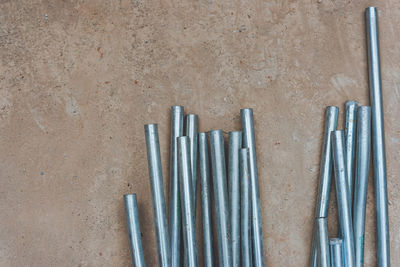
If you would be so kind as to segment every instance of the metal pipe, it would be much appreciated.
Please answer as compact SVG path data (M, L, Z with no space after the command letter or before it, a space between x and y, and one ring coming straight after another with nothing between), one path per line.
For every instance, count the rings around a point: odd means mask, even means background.
M254 129L253 110L249 108L245 109L241 109L241 118L243 134L243 147L249 147L249 163L250 169L251 189L252 229L252 235L253 246L252 246L254 258L253 257L254 265L257 267L265 266L264 251L263 239L262 226L262 220L260 198L258 178L258 172L256 155L255 138Z
M324 217L328 217L328 210L330 194L332 168L333 164L332 155L331 136L333 131L337 129L337 124L338 118L339 108L335 106L328 106L325 111L324 134L323 142L322 147L322 153L320 165L319 179L319 183L317 199L317 203L315 213L315 218ZM312 246L309 267L317 267L317 237L316 232L317 230L315 222L313 225L313 229Z
M328 229L327 220L326 216L321 218L316 218L317 232L318 240L317 244L317 248L318 256L317 256L319 264L318 266L321 267L330 267L329 242Z
M240 201L241 209L241 256L242 262L241 266L245 267L249 267L252 265L251 258L251 229L250 218L251 214L250 203L250 181L249 158L249 148L240 149L240 180L241 188L240 192L241 196L241 203Z
M228 204L227 182L226 175L226 169L224 145L224 139L222 130L215 130L210 132L210 138L211 156L213 180L214 194L216 209L216 214L218 243L219 259L220 266L231 267L232 265L231 251L230 228L230 220Z
M164 188L159 141L157 124L145 124L145 134L147 151L148 165L150 180L152 198L154 222L154 228L155 226L158 254L158 259L159 265L165 267L170 266L171 262L171 256L170 243L166 213L166 207L164 193Z
M376 7L368 7L365 12L366 20L367 43L368 51L368 64L369 76L370 98L372 118L372 145L373 165L375 181L376 207L377 218L378 264L379 267L386 267L390 266L390 253L389 230L387 198L386 158L384 128L382 96L381 82L380 59L378 29L378 12Z
M239 161L239 151L242 146L242 131L233 131L229 133L228 160L228 178L229 194L229 198L231 221L231 228L232 250L232 266L240 266L240 184Z
M136 194L125 194L124 197L125 208L127 225L129 235L129 239L131 252L132 265L138 267L144 267L146 266L144 258L143 250L142 246L140 226L139 219L137 203Z
M188 136L190 141L190 161L192 173L193 199L194 199L193 203L194 205L195 215L196 217L196 203L197 181L197 163L198 141L198 116L195 114L190 114L186 115L186 125L185 123L186 131L186 136Z
M350 209L349 193L349 189L347 185L347 177L345 161L345 148L344 135L343 131L332 131L332 149L333 153L334 165L336 188L337 203L339 215L339 223L341 235L344 243L343 246L345 267L354 267L355 260L354 259L354 237L353 228Z
M334 267L342 267L344 266L343 255L343 243L342 239L338 238L331 238L329 241L330 252L331 260L331 266Z
M203 234L204 250L203 248L204 262L204 266L209 267L213 267L214 265L213 233L211 194L210 173L209 157L208 148L208 142L207 133L202 132L198 134L199 146L199 170L200 174L201 196L202 212Z
M183 122L184 108L181 106L171 106L171 128L170 151L170 181L169 222L170 230L171 252L171 266L180 266L181 238L181 212L179 192L178 163L177 138L178 137L183 135Z
M371 138L370 134L371 126L371 110L369 106L362 106L358 108L357 117L357 157L355 179L355 186L353 216L353 222L355 246L355 263L356 267L362 267L364 260L364 238L365 216L369 169L370 159L370 146Z
M196 233L194 212L193 197L192 174L190 162L190 150L189 137L186 136L182 137L178 137L178 163L179 173L180 193L182 212L183 222L184 240L186 251L185 249L186 256L187 254L185 265L192 267L198 266L197 255L197 248Z
M349 194L350 206L352 209L353 191L353 176L355 152L356 146L355 147L356 141L356 127L357 111L358 103L355 101L347 101L345 105L345 157L346 161L347 181L349 189Z

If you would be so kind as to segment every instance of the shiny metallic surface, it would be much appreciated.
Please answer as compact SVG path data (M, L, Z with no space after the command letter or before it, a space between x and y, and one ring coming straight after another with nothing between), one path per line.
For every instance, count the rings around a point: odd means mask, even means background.
M353 224L355 248L355 263L356 267L362 267L364 262L364 235L365 219L366 205L370 159L371 129L371 109L367 106L362 106L358 108L357 117L357 157L354 190Z
M196 211L196 203L197 181L197 166L198 144L198 115L194 114L188 114L187 116L186 114L185 131L185 135L189 137L190 143L190 159L192 174L192 180L194 204L194 208Z
M377 255L379 267L385 267L390 266L390 250L389 233L388 210L387 184L386 169L386 154L385 147L384 124L383 112L380 63L379 39L378 32L378 11L376 7L368 7L365 13L366 21L366 25L368 56L369 84L370 90L370 97L372 120L372 149L373 165L375 184L376 203L377 223L377 238L378 244Z
M171 265L171 256L170 243L166 211L166 207L164 193L164 188L159 141L157 124L145 124L145 135L147 151L148 165L150 180L153 209L154 223L158 253L158 260L159 266L165 267Z
M129 236L130 247L131 251L132 265L138 267L144 267L146 266L144 258L143 250L142 246L141 235L139 220L138 210L137 203L136 194L128 194L124 195L124 199L127 225Z
M316 218L317 236L317 251L318 255L317 257L319 265L317 266L322 267L330 267L330 260L329 243L328 228L327 219L328 218L325 217L321 218Z
M216 220L218 241L219 263L220 266L228 267L232 267L232 258L231 241L230 237L231 233L230 226L230 221L227 186L224 140L223 133L221 130L215 130L210 132L210 138L211 156L213 180L214 194L216 209Z
M342 267L344 266L343 255L343 243L342 239L338 238L331 238L329 241L330 252L331 264L332 267Z
M354 251L354 237L351 212L350 209L349 192L347 181L347 177L345 159L345 148L344 131L333 131L332 134L332 146L336 187L337 205L338 206L340 235L343 240L343 246L345 267L354 267L355 262Z
M184 108L181 106L171 106L171 125L170 148L170 172L169 217L170 236L171 246L171 266L180 266L181 250L181 211L179 191L178 164L177 137L183 136L183 128Z
M248 267L252 266L251 255L251 229L250 218L251 214L250 203L250 181L249 158L249 148L240 149L239 155L240 171L240 193L241 197L240 208L241 216L240 214L241 224L241 266Z
M358 103L355 101L347 101L345 105L345 155L346 163L347 181L349 189L349 194L350 194L349 198L351 207L352 207L353 193L354 189L353 186L354 168L354 164L356 145L356 129L357 111Z
M243 136L243 147L249 147L249 164L250 168L251 190L251 210L252 208L251 216L252 228L253 256L254 256L253 260L255 267L265 266L264 251L263 237L262 228L262 222L261 209L259 188L258 173L256 153L255 137L254 130L253 110L248 108L249 109L241 109L241 117Z
M178 142L178 165L179 173L180 193L182 213L183 221L183 225L185 249L184 253L188 256L186 256L185 266L193 267L198 266L197 255L197 249L196 232L193 199L193 195L192 176L190 160L190 150L189 137L186 136L182 137L178 137L177 144Z
M204 266L209 267L215 266L214 265L213 233L212 210L211 195L210 168L208 146L208 142L207 133L198 133L199 149L199 172L200 176L201 198L202 213L203 235L203 239L204 245L203 249L204 259Z

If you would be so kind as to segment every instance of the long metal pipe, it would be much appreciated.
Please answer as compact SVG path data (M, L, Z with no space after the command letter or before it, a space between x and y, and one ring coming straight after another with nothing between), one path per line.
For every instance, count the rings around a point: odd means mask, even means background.
M241 266L246 267L252 267L251 248L251 229L250 218L251 214L250 203L251 205L250 198L250 181L249 158L249 148L244 148L240 150L240 178L241 190L240 188L241 200L240 204L241 206L241 258L242 262Z
M333 153L334 165L336 188L337 203L339 215L339 223L341 235L344 243L343 246L345 267L354 267L355 262L354 251L354 237L351 212L350 210L349 191L347 180L347 174L345 160L345 146L344 135L343 131L332 131L332 149Z
M328 210L330 193L331 183L332 165L333 167L332 159L331 132L337 129L337 124L338 118L339 108L335 106L328 106L325 111L324 130L324 135L322 147L322 153L320 165L319 179L319 183L317 199L317 203L315 211L315 218L324 217L328 217ZM313 231L312 244L310 260L309 267L317 267L317 237L316 232L317 230L316 225L314 222Z
M179 191L178 157L177 142L177 138L183 135L183 124L184 108L181 106L171 106L171 128L170 151L170 187L169 214L169 218L171 249L171 266L180 266L181 250L181 211Z
M125 194L124 197L125 208L127 225L129 235L129 239L131 252L132 265L138 267L144 267L146 266L144 258L143 250L142 246L140 226L139 219L137 203L136 194Z
M390 266L390 253L389 230L387 196L386 158L383 111L381 82L380 59L378 27L378 12L376 7L368 7L365 11L368 54L369 85L370 89L370 98L372 118L372 145L373 165L375 181L376 207L377 218L378 264L379 267L386 267Z
M342 267L344 266L343 255L343 243L342 239L338 238L331 238L329 242L330 250L331 262L331 266L334 267Z
M262 220L260 198L258 176L258 172L256 154L255 138L254 129L253 110L249 108L241 109L241 118L243 134L243 147L249 147L249 164L250 168L251 188L252 229L252 235L253 246L252 246L254 258L253 257L254 265L257 267L265 266L264 251L263 237L262 228Z
M317 232L318 239L317 246L319 267L331 267L330 262L329 243L328 228L327 219L326 217L322 217L320 218L316 218Z
M357 157L355 179L354 207L353 210L353 222L355 246L355 263L356 267L362 267L364 260L364 238L365 216L369 169L370 159L370 147L371 137L370 133L371 127L371 110L369 106L362 106L358 108L357 117Z
M231 229L232 251L232 266L240 266L240 184L239 161L239 151L242 146L242 131L233 131L229 133L228 160L228 178L229 194L229 198L231 221Z
M203 247L204 262L204 266L209 267L213 267L214 265L213 233L211 193L210 174L210 168L208 146L208 142L207 133L202 132L198 134L199 148L199 167L200 177L201 195L202 213L203 235L204 249Z
M166 207L164 193L164 188L159 141L158 130L157 124L145 124L145 135L147 151L148 165L150 180L152 199L153 206L154 226L156 231L158 254L158 259L159 265L165 267L170 266L171 262L171 256L170 243L166 213Z
M179 174L180 192L183 222L184 239L185 245L186 250L185 250L187 262L185 262L186 267L187 266L193 267L198 266L197 255L197 249L196 232L194 211L193 206L194 208L193 201L194 201L193 197L192 174L190 160L190 152L189 137L186 136L182 137L178 137L178 162Z
M193 195L194 201L193 201L195 212L195 217L196 215L196 203L197 181L197 165L198 143L198 115L194 114L190 114L186 115L186 122L185 126L186 136L188 136L190 141L190 161L192 173L192 179Z
M215 130L210 132L210 138L211 156L213 180L214 194L216 209L216 213L218 244L219 260L220 266L228 267L232 266L231 246L230 233L231 235L230 226L230 220L228 204L227 182L226 175L226 169L224 145L224 139L222 130Z

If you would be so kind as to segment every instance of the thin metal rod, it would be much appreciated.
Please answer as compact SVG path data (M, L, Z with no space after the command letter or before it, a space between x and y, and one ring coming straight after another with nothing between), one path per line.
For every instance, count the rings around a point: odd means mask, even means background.
M344 135L343 131L333 131L332 134L332 148L333 154L335 175L336 189L337 203L339 215L339 223L341 235L340 235L343 239L344 244L343 244L345 267L354 267L355 260L354 259L354 237L351 213L350 211L349 192L348 194L349 189L347 185L347 177L345 161L345 146Z
M136 194L128 194L124 196L125 209L126 215L127 227L128 229L131 252L132 265L138 267L144 267L146 266L144 258L143 250L142 246L140 226L139 219L137 203Z
M378 12L376 7L368 7L365 12L366 20L367 43L368 51L368 64L369 76L370 98L372 118L372 148L374 176L375 180L376 208L377 217L378 263L378 267L386 267L390 266L390 249L389 234L387 186L386 167L386 157L385 146L384 125L382 95L381 80L379 42L378 29Z
M253 257L254 265L257 267L265 266L264 251L263 237L262 228L262 220L260 198L258 176L258 172L256 154L255 138L254 129L253 110L249 108L245 109L241 109L241 118L243 134L243 147L249 147L249 164L250 168L251 188L252 229L252 235L253 246L252 246L254 258Z
M213 233L211 194L210 173L209 155L208 148L208 142L207 133L202 132L198 134L199 146L199 170L200 174L201 196L202 212L203 234L204 250L203 248L204 262L204 266L209 267L213 267L214 265Z
M342 267L344 266L343 255L343 243L342 239L336 238L331 238L329 242L330 251L331 261L331 266L334 267Z
M315 211L315 218L324 217L328 217L328 210L330 194L332 168L333 164L332 153L331 139L332 131L336 130L337 126L339 108L335 106L328 106L325 111L324 134L320 166L319 179L319 183L317 199L317 203ZM310 260L309 267L317 267L317 237L316 232L317 230L315 222L313 228L312 244Z
M192 177L193 195L194 200L193 205L194 203L194 208L196 211L196 203L197 181L197 169L198 135L198 116L195 114L189 114L187 115L186 116L186 125L185 123L186 131L186 136L188 136L190 141L190 161L192 173ZM195 215L196 217L196 213L195 211Z
M185 250L187 262L187 266L193 267L198 266L197 255L197 248L196 233L194 212L193 197L193 189L191 176L190 153L189 137L186 136L182 137L178 137L178 162L179 174L180 192L182 212L183 222L184 238L185 246L186 250Z
M330 267L329 242L328 229L327 220L326 216L321 218L316 218L317 232L318 239L317 246L318 256L317 256L319 264L318 266L321 267Z
M370 133L371 129L371 109L367 106L362 106L358 108L357 117L357 157L355 179L354 207L353 210L353 221L355 248L355 263L356 267L362 267L364 260L364 238L365 216L369 169L370 159L370 151L371 137Z
M166 207L164 193L164 188L159 141L157 124L145 124L145 134L147 151L148 165L150 180L152 199L153 207L154 225L156 233L159 266L166 267L171 265L171 256L170 243L167 218L166 213Z
M229 133L228 160L228 177L229 195L231 222L232 255L232 266L240 266L240 184L239 161L239 151L242 146L242 131L234 131Z
M240 177L241 191L240 189L241 197L241 203L240 201L241 209L241 256L242 262L241 266L246 267L252 266L251 257L251 231L250 217L251 213L250 204L251 204L250 200L250 181L249 158L249 148L240 149L240 160L239 158L240 166Z
M232 266L231 246L230 233L231 235L230 226L230 220L228 204L227 182L226 175L226 169L224 145L224 139L222 130L215 130L210 132L210 138L211 156L213 180L214 196L216 208L216 213L218 244L219 260L220 266L228 267Z
M181 106L171 106L171 124L170 159L170 187L169 214L169 218L171 249L171 266L180 266L181 250L181 211L179 191L178 157L177 144L177 137L183 136L183 124L184 108Z

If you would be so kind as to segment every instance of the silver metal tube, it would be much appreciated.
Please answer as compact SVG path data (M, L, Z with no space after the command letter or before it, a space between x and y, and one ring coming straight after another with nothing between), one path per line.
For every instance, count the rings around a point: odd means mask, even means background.
M181 238L181 211L179 191L178 157L177 144L177 137L183 136L183 124L184 108L181 106L171 106L171 124L170 159L170 178L169 221L170 230L171 252L171 266L180 266Z
M215 130L210 132L210 138L211 156L213 180L214 194L216 209L216 213L218 244L219 260L220 266L228 267L232 267L231 247L230 232L230 220L228 204L227 182L226 175L226 169L224 145L224 139L222 130Z
M187 115L186 116L186 125L185 123L186 131L186 136L188 136L190 141L190 161L191 165L192 175L193 196L194 200L193 205L194 203L194 208L196 211L196 203L197 181L197 163L198 141L198 116L195 114L189 114Z
M344 266L343 255L343 243L342 239L336 238L331 238L329 242L330 250L331 262L331 266L334 267L342 267Z
M318 256L317 256L319 264L318 266L321 267L330 267L329 242L327 219L328 218L324 217L322 218L316 218L317 232L318 239L317 246Z
M170 266L171 262L171 258L170 241L169 236L164 193L164 189L161 159L157 124L145 124L145 134L147 151L148 165L150 180L153 207L154 225L156 233L156 237L158 253L158 259L159 265L165 267Z
M232 251L232 266L240 266L240 184L239 161L239 151L242 146L242 131L234 131L229 133L228 160L228 178L229 194L229 198L231 221L231 229Z
M251 257L251 229L250 218L251 214L250 203L250 181L249 158L249 148L244 148L240 150L240 171L241 191L240 189L241 197L241 203L240 201L241 209L241 256L242 262L241 266L246 267L252 266Z
M140 226L139 219L137 203L136 194L128 194L124 195L124 199L126 216L127 226L129 235L129 239L131 252L132 265L138 267L144 267L146 266L144 258L143 250L142 246Z
M190 152L189 137L185 136L183 137L178 137L178 162L179 174L180 192L182 212L183 221L184 241L186 250L185 250L187 262L185 262L186 267L187 266L193 267L198 266L197 255L197 249L196 232L193 200L194 202L193 196L192 175L190 161Z
M202 212L203 234L204 250L203 248L204 262L204 266L209 267L213 267L214 265L213 233L211 197L210 171L207 133L202 132L198 134L199 146L199 170L200 174L201 196Z
M339 108L335 106L328 106L325 111L324 134L323 142L322 147L322 153L320 165L319 179L319 183L317 199L317 203L315 213L315 218L324 217L328 217L328 210L330 193L332 168L333 165L331 139L332 131L337 130L337 124L338 118ZM309 267L317 267L317 237L316 232L317 230L315 222L313 228L312 246Z
M386 156L385 146L384 126L381 81L380 60L378 28L378 12L376 7L368 7L365 12L366 20L367 43L368 51L369 84L370 90L370 98L372 118L372 148L374 176L375 180L376 208L377 218L378 262L378 267L386 267L390 266L390 253L389 230L387 198Z
M349 194L348 192L349 190L347 182L347 177L345 161L345 146L344 135L343 131L332 131L332 148L333 154L335 175L336 189L337 203L339 215L339 223L341 235L340 235L343 239L344 245L343 243L344 257L345 267L354 267L355 260L354 259L354 237L351 213L350 210Z
M252 235L253 246L252 246L254 258L253 257L254 265L257 267L265 266L264 251L263 237L262 228L262 220L260 198L258 178L258 172L256 154L255 138L254 129L253 110L249 108L245 109L241 109L241 118L243 134L243 147L249 147L249 163L250 169L251 189L252 229Z
M357 117L357 157L355 179L355 184L353 216L353 221L355 249L355 263L356 267L362 267L364 260L364 238L365 216L369 169L370 159L370 146L371 138L370 134L371 126L371 109L367 106L362 106L358 108Z

